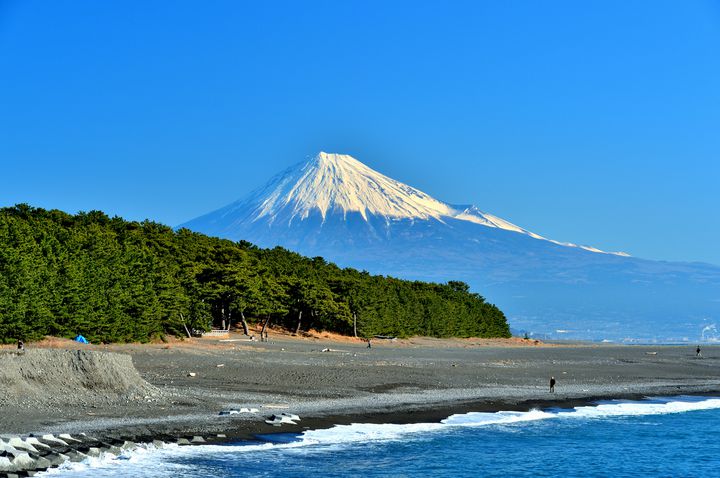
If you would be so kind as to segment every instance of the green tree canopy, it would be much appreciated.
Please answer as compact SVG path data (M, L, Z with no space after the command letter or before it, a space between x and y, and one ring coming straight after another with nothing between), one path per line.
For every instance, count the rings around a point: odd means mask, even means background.
M356 323L359 336L392 335L403 337L410 335L508 337L510 332L503 313L459 280L441 284L401 280L338 267L320 257L308 258L281 248L261 249L245 241L235 242L206 236L183 229L177 231L152 221L131 222L96 211L71 215L55 210L50 211L21 204L0 210L0 341L37 339L47 335L71 337L81 333L92 341L145 341L162 334L184 335L186 327L201 329L251 323L276 323L294 331L311 328L351 334Z

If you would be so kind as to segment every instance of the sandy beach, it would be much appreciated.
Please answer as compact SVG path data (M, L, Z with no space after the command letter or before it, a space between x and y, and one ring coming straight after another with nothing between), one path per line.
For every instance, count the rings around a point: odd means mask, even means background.
M228 337L196 339L155 344L83 345L59 339L30 345L22 357L9 347L0 350L6 376L14 365L25 377L5 386L0 394L3 413L0 419L0 434L80 433L141 439L226 435L226 439L250 438L256 434L299 431L351 422L407 422L436 421L455 413L470 411L523 410L554 405L571 406L609 398L640 398L649 395L720 394L720 347L703 347L702 358L696 357L694 346L629 346L582 344L539 344L524 340L446 339L373 340L371 349L361 340L317 336L300 338L271 334L269 342L250 341L239 333ZM271 426L265 423L267 416L283 412L300 415L298 425ZM70 356L70 369L60 367L53 354ZM43 370L28 371L28 363L49 359ZM220 412L245 408L251 412L219 416ZM95 360L130 356L108 365ZM548 382L552 375L557 381L555 393L550 393ZM84 366L74 364L82 356Z

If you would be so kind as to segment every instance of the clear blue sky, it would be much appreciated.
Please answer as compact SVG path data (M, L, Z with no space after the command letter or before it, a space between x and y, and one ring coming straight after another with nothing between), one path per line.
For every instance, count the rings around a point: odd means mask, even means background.
M548 237L656 259L720 262L720 3L713 1L561 1L413 2L68 1L0 0L0 207L22 202L73 212L96 209L135 220L150 218L173 226L238 199L282 169L322 150L350 154L377 170L451 203L470 203Z

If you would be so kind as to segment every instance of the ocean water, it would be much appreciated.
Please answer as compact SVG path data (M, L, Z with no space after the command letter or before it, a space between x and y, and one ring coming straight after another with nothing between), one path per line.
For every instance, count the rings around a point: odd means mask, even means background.
M295 477L300 478L324 476L371 477L499 477L522 476L643 477L720 477L720 397L665 397L638 401L610 401L573 409L549 409L524 412L471 413L450 416L441 423L395 424L356 424L306 432L300 435L271 435L258 442L184 447L170 446L160 449L149 446L120 457L109 455L46 472L41 476L64 477Z

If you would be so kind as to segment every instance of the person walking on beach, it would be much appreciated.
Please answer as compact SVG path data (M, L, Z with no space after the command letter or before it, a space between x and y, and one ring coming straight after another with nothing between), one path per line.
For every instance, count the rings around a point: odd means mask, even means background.
M372 339L368 338L367 343L367 347L368 349L372 348L371 340Z
M550 392L554 394L556 381L554 377L554 376L551 376L550 381Z
M701 349L699 345L698 345L696 349L696 358L700 358L702 357L701 353Z

